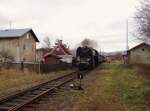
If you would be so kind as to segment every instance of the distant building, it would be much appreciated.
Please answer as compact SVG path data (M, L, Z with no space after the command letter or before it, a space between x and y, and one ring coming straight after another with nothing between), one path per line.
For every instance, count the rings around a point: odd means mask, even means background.
M28 62L35 62L36 58L36 42L40 42L39 41L37 37L33 31L32 29L10 29L8 30L0 30L0 51L4 50L9 51L9 52L14 58L14 62L19 62L23 61Z
M72 57L71 53L70 53L68 48L64 46L66 45L62 44L62 40L61 42L57 44L58 45L53 48L53 50L52 48L50 52L45 53L43 57L45 61L48 59L46 59L48 56L49 60L54 59L54 55L55 57L55 59L59 59L59 61L66 62L67 63L71 63L72 61Z
M150 64L150 45L146 43L142 43L134 47L128 51L128 63L131 64Z
M38 62L43 60L43 56L47 53L51 51L53 49L47 48L38 48L40 49L36 49L36 61Z
M61 57L58 56L53 54L48 54L50 55L45 55L44 58L44 62L48 64L58 64L62 61L60 61Z

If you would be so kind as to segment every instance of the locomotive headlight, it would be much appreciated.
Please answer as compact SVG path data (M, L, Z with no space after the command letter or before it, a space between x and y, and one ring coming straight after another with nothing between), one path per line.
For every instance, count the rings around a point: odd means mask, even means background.
M80 57L77 57L77 61L80 61Z
M90 58L88 58L85 60L89 62L90 60Z

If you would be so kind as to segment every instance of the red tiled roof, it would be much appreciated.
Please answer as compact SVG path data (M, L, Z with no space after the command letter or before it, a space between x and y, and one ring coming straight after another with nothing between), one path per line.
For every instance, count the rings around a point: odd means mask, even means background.
M67 55L71 55L71 54L67 48L62 44L60 44L60 46Z
M67 48L62 44L59 45L51 50L51 51L44 54L43 56L44 58L50 55L56 55L54 56L61 55L71 55L71 54L68 49L69 48Z
M44 55L43 58L48 58L46 57L52 56L58 59L60 59L62 58L58 56L53 54L46 54L48 55Z

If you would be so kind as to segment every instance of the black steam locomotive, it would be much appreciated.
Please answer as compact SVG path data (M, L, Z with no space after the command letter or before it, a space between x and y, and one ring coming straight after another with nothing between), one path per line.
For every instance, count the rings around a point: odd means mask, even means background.
M103 60L103 58L98 52L98 51L92 48L85 46L83 47L78 47L76 52L76 56L78 63L78 65L77 65L80 71L81 70L92 69L99 65Z

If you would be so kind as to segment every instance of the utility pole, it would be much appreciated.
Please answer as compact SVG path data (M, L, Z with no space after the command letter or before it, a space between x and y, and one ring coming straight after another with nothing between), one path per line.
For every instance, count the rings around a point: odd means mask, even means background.
M128 48L129 50L128 43L128 18L126 21L126 48L125 61L126 65L128 62Z
M10 21L9 24L10 29L12 29L12 21Z
M129 48L128 43L128 18L126 21L126 50L127 52Z
M101 56L101 45L100 47L100 51L99 52Z

